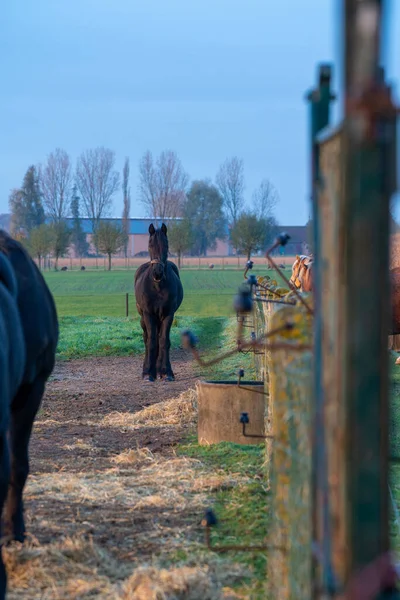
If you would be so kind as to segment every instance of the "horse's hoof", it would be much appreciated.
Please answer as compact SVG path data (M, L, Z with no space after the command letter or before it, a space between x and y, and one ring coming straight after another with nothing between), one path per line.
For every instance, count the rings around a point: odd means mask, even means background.
M174 381L175 379L176 378L172 375L166 375L164 379L165 381L170 382Z
M155 381L155 378L153 376L149 375L144 375L143 378L144 381L153 382Z

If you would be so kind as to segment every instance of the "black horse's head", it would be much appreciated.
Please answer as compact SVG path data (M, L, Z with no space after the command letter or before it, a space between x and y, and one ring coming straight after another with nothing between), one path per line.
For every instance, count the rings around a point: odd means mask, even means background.
M165 277L165 273L168 254L168 247L167 228L165 224L163 223L160 229L156 230L153 224L150 225L149 230L149 244L148 248L151 261L152 270L152 274L154 281L159 282Z

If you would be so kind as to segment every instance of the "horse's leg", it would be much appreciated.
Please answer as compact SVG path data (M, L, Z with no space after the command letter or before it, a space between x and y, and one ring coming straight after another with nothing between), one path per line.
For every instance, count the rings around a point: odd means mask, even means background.
M8 489L10 474L10 462L8 445L6 432L0 434L0 513L1 515L6 498ZM5 566L2 557L1 544L0 547L0 600L4 600L6 596L6 587L7 579ZM0 539L5 534L1 529L0 534ZM5 401L4 397L1 401Z
M161 376L165 376L167 380L172 381L174 380L174 373L173 373L170 361L170 331L173 323L174 315L165 317L161 324L160 333L160 345L161 367Z
M161 378L163 377L162 368L162 345L161 340L162 330L162 326L160 326L158 332L158 346L157 367L157 375L160 379Z
M147 335L146 353L147 357L147 363L143 375L148 377L149 381L154 381L157 376L157 362L159 342L158 337L158 323L156 317L148 314L144 314L143 317Z
M25 538L25 527L23 511L23 491L29 472L29 465L28 448L34 420L40 405L44 393L46 378L41 374L32 384L22 386L14 400L11 409L10 443L11 457L11 476L7 499L4 511L4 524L5 534L11 536L19 542L23 542Z
M148 354L148 337L146 325L143 315L142 314L140 322L143 332L143 338L145 349L145 355L143 365L142 376L143 378L147 376L148 376L149 371Z

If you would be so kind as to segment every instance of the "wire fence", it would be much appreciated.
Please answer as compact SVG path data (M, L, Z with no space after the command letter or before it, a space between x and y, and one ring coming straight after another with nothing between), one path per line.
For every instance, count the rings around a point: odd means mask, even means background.
M187 270L208 270L212 269L225 270L244 270L248 258L244 256L229 256L227 257L183 257L181 260L180 269ZM99 257L71 258L59 258L57 270L78 271L84 270L97 271L105 271L109 270L109 263L107 257ZM111 270L134 270L149 259L145 257L129 257L125 258L111 257ZM46 257L42 262L41 267L43 271L54 271L56 265L54 259L50 257ZM286 268L290 267L294 261L294 256L278 256L279 263ZM251 259L256 265L268 266L266 259L263 257L255 257ZM168 259L178 265L178 260L175 256Z

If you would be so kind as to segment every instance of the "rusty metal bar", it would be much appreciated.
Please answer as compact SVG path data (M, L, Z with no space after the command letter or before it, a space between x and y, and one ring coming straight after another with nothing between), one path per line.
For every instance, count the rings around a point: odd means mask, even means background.
M253 349L261 349L280 350L284 349L294 351L299 351L310 350L311 346L304 344L297 344L281 342L277 343L268 343L263 341L281 332L291 330L294 326L291 321L287 321L285 324L262 334L257 339L247 342L243 342L242 335L242 325L239 321L237 340L237 347L218 356L207 361L203 360L196 346L197 341L193 333L188 330L182 332L182 338L184 347L192 352L194 358L199 365L203 367L207 367L212 366L238 353Z

